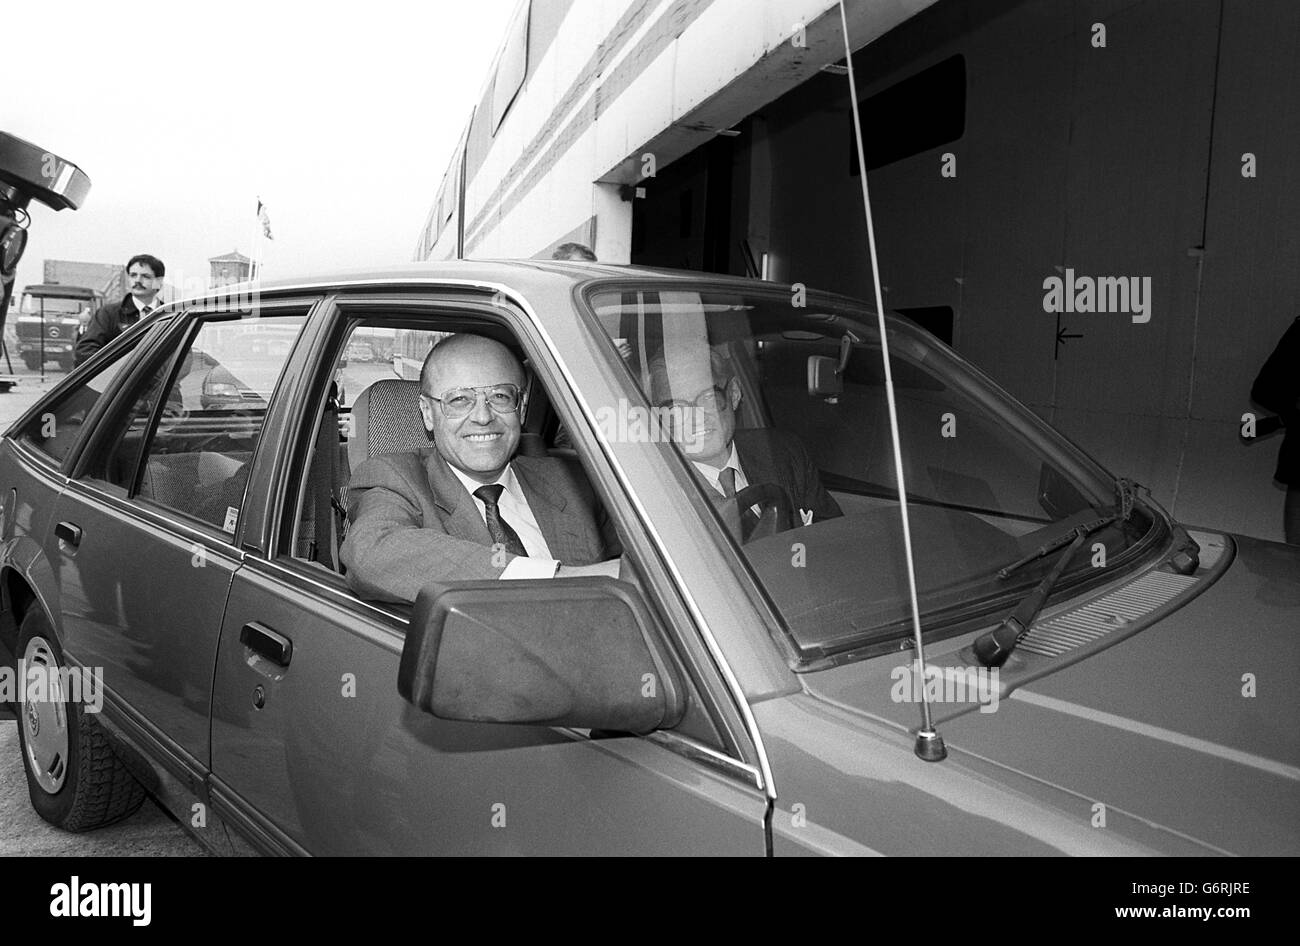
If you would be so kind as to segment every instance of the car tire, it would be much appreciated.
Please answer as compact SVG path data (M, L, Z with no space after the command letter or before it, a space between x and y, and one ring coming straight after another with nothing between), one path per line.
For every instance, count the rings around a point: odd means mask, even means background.
M127 817L139 809L145 797L144 789L117 757L101 724L79 701L69 701L62 687L49 687L50 700L18 703L17 708L20 745L32 806L44 821L70 832L80 832L111 824ZM36 666L53 671L66 666L61 649L40 606L32 606L22 623L16 651L27 674Z
M38 370L40 367L39 356L31 352L22 352L22 359L28 370Z

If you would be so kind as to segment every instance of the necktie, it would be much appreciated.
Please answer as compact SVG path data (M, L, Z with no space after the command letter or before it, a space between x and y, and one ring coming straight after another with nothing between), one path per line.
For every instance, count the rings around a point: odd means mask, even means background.
M737 471L734 467L728 466L719 472L718 480L726 499L732 499L737 495L736 484ZM758 521L758 517L754 513L752 507L737 510L742 526L742 535L746 535Z
M724 498L731 498L735 496L737 491L735 486L736 476L736 472L735 468L729 466L719 472L718 480L723 492Z
M486 524L494 544L502 544L507 552L521 556L527 556L527 552L518 535L510 525L500 517L498 506L498 500L505 488L500 484L483 485L474 491L474 495L484 503Z

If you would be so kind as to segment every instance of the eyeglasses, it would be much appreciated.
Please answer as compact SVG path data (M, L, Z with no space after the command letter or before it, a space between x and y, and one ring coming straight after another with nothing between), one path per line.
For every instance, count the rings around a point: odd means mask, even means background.
M715 386L705 390L690 400L673 399L659 402L658 406L662 408L677 409L697 408L703 410L715 411L722 405L726 403L726 390Z
M479 395L483 396L488 406L497 414L509 414L519 410L522 394L520 388L512 383L488 386L453 388L443 392L441 397L425 394L430 399L439 402L444 416L450 419L464 418L476 409Z

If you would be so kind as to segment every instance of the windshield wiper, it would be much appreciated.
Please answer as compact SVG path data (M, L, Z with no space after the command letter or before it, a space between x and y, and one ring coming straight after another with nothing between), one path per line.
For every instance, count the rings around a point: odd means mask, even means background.
M1121 478L1116 481L1116 511L1110 515L1083 523L1044 544L1029 554L999 570L998 577L1004 579L1026 564L1066 547L1053 568L1002 623L997 629L978 638L974 644L975 657L986 667L1000 667L1028 632L1055 585L1077 551L1090 535L1110 525L1131 518L1134 499L1134 484L1130 480Z

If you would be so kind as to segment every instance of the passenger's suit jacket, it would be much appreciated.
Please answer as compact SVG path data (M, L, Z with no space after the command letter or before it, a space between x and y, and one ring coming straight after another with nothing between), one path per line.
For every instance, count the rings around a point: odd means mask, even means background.
M482 580L499 578L502 569L493 563L492 538L473 498L438 453L434 446L414 452L381 455L364 462L353 472L349 485L349 529L339 552L350 587L363 598L413 602L422 587L432 581ZM556 458L515 456L511 465L553 557L566 565L592 564L621 554L614 526L599 509L589 484L575 468Z
M733 440L743 472L750 485L771 483L784 487L792 502L796 526L800 525L799 510L812 510L814 521L842 516L842 512L833 498L823 487L817 470L799 438L787 432L771 428L735 429Z
M1252 388L1251 399L1280 416L1287 428L1278 457L1275 479L1290 486L1300 486L1300 318L1297 318L1285 332L1274 351L1261 369Z

